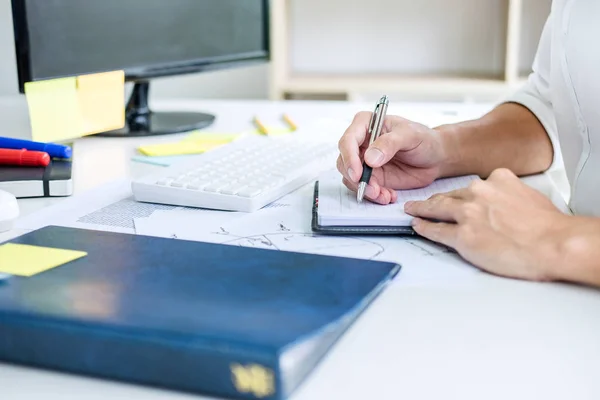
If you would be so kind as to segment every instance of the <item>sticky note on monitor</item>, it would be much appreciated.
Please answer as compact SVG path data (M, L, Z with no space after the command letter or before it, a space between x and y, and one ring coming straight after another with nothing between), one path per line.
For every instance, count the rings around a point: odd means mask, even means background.
M25 83L24 90L27 99L32 135L32 140L44 142L63 141L81 136L81 115L77 90L77 81L75 77L69 77L42 81Z
M29 277L57 267L87 255L87 252L36 246L12 243L0 245L0 274L6 274Z
M122 128L125 124L124 97L124 71L112 71L93 74L25 83L24 87L28 105L33 140L44 142L60 142L73 139L92 134Z
M77 77L77 91L82 120L81 135L83 136L122 128L125 124L124 95L124 88L125 76L123 71L108 72L84 75Z

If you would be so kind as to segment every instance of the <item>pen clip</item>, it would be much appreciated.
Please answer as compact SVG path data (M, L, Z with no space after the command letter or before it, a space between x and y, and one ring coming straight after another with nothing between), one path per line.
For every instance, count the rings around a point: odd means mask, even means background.
M368 131L369 129L369 134L372 135L373 133L379 112L379 109L381 105L381 103L377 103L375 107L375 109L371 116L370 123L369 121L369 126Z
M387 96L382 96L376 105L369 124L368 132L370 137L369 141L371 145L375 141L380 134L384 123L384 119L386 115L387 111L387 107L389 102Z

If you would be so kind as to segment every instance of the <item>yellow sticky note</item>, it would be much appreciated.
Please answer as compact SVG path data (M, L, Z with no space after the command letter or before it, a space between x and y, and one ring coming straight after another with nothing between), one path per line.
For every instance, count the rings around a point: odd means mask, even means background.
M199 154L208 151L226 143L223 142L206 142L184 141L180 142L150 145L139 147L138 150L143 154L149 156L169 156L176 155Z
M286 135L292 132L290 129L286 128L282 128L270 127L268 131L268 136L277 136Z
M187 137L182 140L187 141L216 141L224 143L230 142L240 137L242 135L238 133L220 133L197 131L193 131L195 132L190 133Z
M77 91L77 81L75 77L70 77L34 82L25 82L24 89L28 105L32 135L32 140L46 142L61 141L81 137L81 116Z
M231 142L242 136L239 134L226 134L197 131L191 134L179 142L164 143L142 146L138 148L138 151L148 156L171 156L176 155L199 154L213 149L217 147Z
M82 119L81 135L83 136L122 128L125 124L125 112L124 108L125 98L124 86L125 82L125 78L124 71L113 71L100 73L77 76L77 90Z
M36 246L12 243L8 243L0 246L0 273L3 273L28 277L48 270L59 266L87 255L86 252Z

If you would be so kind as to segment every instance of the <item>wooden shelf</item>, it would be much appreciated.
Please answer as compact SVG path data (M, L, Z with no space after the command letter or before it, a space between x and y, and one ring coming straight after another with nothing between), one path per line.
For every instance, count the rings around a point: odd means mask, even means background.
M526 70L522 66L534 57L531 53L541 31L540 23L546 20L539 15L538 9L549 10L550 0L495 0L490 3L481 3L477 0L457 0L450 4L441 0L422 0L416 3L405 0L369 0L383 3L376 7L369 8L386 10L391 7L410 7L411 18L423 15L423 24L412 21L411 27L398 27L411 30L402 32L412 40L419 40L414 31L425 31L437 22L427 18L445 18L443 11L430 12L428 6L451 7L452 15L459 20L444 23L458 31L448 35L451 39L445 38L439 31L433 36L421 37L423 42L438 44L439 52L448 55L448 48L439 46L456 46L461 53L448 57L446 70L443 64L445 58L426 46L412 55L423 59L407 60L403 65L401 56L382 64L381 73L372 70L377 67L364 62L363 54L349 54L354 40L360 40L360 35L345 40L349 22L357 20L356 10L343 14L351 7L366 7L362 0L345 0L346 8L332 16L330 25L321 23L329 18L322 14L336 9L335 5L319 3L322 7L309 8L303 0L271 0L271 99L281 99L295 95L349 95L362 92L397 93L407 97L453 97L458 99L476 96L500 98L506 95L524 82ZM314 44L314 51L306 42L300 45L303 55L293 46L301 42L292 39L292 34L299 31L299 23L291 12L298 11L300 6L306 7L301 12L305 18L304 32ZM383 46L395 44L405 49L415 45L405 41L399 44L388 29L382 36ZM474 28L461 26L463 19L469 20L475 13L480 13L482 18L498 18L488 23L480 20ZM369 40L379 36L372 26L361 28ZM472 38L474 48L469 48L461 39L466 35ZM366 23L378 20L371 14ZM533 27L523 18L534 19ZM494 43L494 48L485 47L487 42ZM335 58L336 49L339 53L341 61ZM467 10L455 10L462 4ZM533 3L536 12L528 9ZM476 37L479 33L487 36L483 38ZM303 65L298 71L294 64ZM348 21L339 20L346 15ZM479 6L478 10L467 9ZM358 61L350 65L353 59Z
M282 85L280 89L286 92L309 93L329 92L336 93L347 91L397 91L413 93L420 93L424 92L433 93L457 93L461 92L480 93L492 91L497 92L505 90L507 85L505 81L500 79L453 78L449 77L409 77L401 75L396 76L364 75L347 76L343 75L297 75L289 77Z

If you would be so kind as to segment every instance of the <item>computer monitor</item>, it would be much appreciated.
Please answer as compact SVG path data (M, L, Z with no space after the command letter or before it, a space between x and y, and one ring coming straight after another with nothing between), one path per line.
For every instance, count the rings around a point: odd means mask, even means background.
M143 136L183 132L208 126L214 122L214 115L192 112L161 112L151 111L148 104L150 79L155 78L229 68L269 61L269 15L268 0L12 0L13 19L20 93L24 92L25 82L119 70L124 70L127 82L135 82L130 97L125 107L126 125L123 129L98 134L104 136Z

